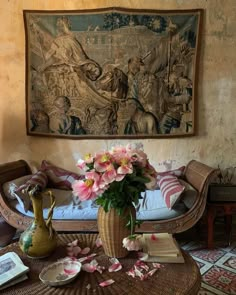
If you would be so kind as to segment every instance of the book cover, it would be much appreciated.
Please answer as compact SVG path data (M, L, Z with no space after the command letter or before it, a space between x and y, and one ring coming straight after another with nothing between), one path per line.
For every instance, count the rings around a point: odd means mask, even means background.
M29 271L29 268L23 264L23 263L19 256L14 252L8 252L0 257L0 287L9 282L25 274Z

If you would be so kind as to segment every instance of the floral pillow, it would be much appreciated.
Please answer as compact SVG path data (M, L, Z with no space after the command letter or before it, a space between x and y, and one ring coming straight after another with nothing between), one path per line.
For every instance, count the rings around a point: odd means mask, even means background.
M41 170L45 172L47 176L49 181L49 185L47 186L54 188L66 190L72 190L72 184L75 180L79 180L84 178L83 176L75 173L56 166L45 160L43 160L41 166Z
M165 202L168 209L172 209L174 206L179 200L181 196L181 195L185 189L185 186L181 184L177 177L172 175L166 175L161 178L159 182L161 192Z

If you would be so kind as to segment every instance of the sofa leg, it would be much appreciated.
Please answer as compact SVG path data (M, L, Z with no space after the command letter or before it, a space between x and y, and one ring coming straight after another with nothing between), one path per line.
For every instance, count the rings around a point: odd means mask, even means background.
M6 222L4 218L0 215L0 247L3 247L9 244L12 240L16 232L16 228L13 227Z

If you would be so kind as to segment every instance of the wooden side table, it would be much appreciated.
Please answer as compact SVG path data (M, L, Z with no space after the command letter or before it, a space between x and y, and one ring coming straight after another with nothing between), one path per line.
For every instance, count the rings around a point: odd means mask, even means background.
M95 242L97 238L97 234L64 234L58 236L59 240L57 249L50 257L43 259L29 259L19 248L18 243L11 244L0 251L0 255L10 251L16 252L21 258L24 264L30 268L29 279L2 291L1 294L8 295L29 295L33 294L42 295L71 295L75 294L84 295L94 294L105 295L143 295L148 293L150 295L170 295L176 294L197 295L201 285L201 277L199 269L196 263L193 259L187 252L183 251L185 263L179 264L167 263L152 276L142 282L139 278L133 278L127 275L127 271L132 267L137 260L137 253L132 252L126 257L119 260L123 267L121 271L109 273L107 269L111 264L108 257L104 254L102 247L97 248ZM66 256L66 249L65 245L75 239L79 239L79 245L83 248L87 246L91 248L91 253L97 253L96 259L99 264L106 267L101 275L99 272L89 273L82 271L74 281L69 284L57 288L45 286L39 279L39 274L44 267ZM98 283L109 279L113 279L115 283L107 287L101 288ZM148 263L148 264L152 270L152 264Z
M207 213L208 233L208 238L207 245L209 249L215 248L214 247L214 242L213 244L214 236L214 221L216 216L219 215L223 215L225 216L226 226L226 232L228 239L228 244L230 244L231 240L231 232L232 218L232 214L236 213L236 202L208 202L207 207Z
M230 245L231 238L231 234L232 214L236 213L236 185L229 183L213 183L209 185L207 201L207 212L208 234L208 240L207 242L209 250L214 247L213 241L214 237L214 223L216 215L222 215L225 217L226 227L226 231L228 242Z

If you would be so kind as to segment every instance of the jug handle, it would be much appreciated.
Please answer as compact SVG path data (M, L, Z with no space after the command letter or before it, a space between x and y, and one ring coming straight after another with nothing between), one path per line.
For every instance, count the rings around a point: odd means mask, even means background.
M47 191L46 194L48 194L50 196L51 202L51 206L49 210L47 219L46 224L46 225L49 230L50 239L53 235L54 231L52 227L52 222L51 224L53 214L53 210L55 206L55 197L52 192L53 191Z

